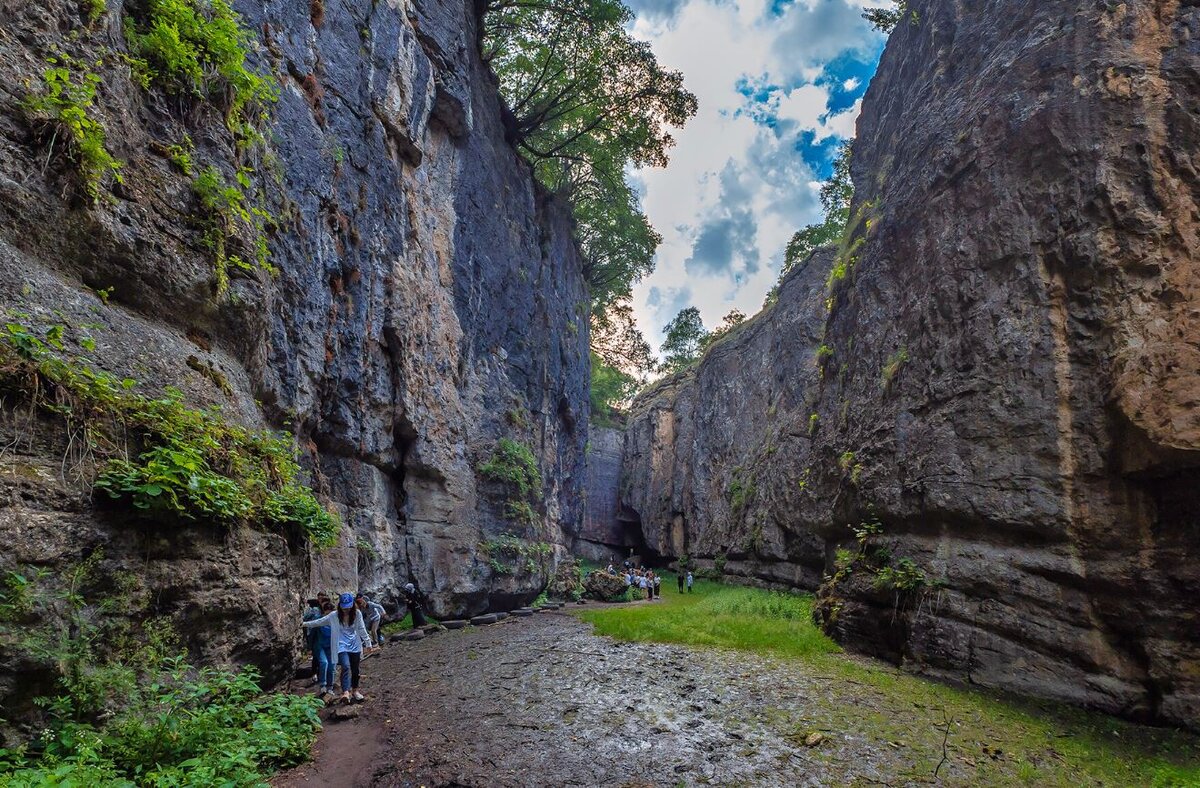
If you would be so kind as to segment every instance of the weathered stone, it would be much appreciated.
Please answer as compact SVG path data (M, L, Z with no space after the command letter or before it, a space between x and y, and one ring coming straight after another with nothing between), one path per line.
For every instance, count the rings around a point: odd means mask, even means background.
M584 579L584 585L585 593L589 598L601 601L616 601L624 595L627 587L623 577L600 570L588 573Z
M847 276L826 288L833 254L821 252L783 282L778 303L710 348L696 369L667 379L638 399L627 429L622 501L639 514L648 548L760 584L814 589L853 535L845 525L878 517L893 563L907 558L925 580L898 610L896 595L858 577L826 588L821 602L829 630L847 643L901 660L909 669L1091 706L1117 713L1200 727L1200 530L1200 407L1200 237L1197 233L1200 54L1194 44L1200 9L1192 5L1100 4L1006 0L982 8L915 0L919 23L895 28L864 102L852 162L856 188Z
M494 77L478 55L478 7L469 1L326 5L319 25L305 3L234 2L252 36L264 37L252 59L281 81L264 150L238 157L220 109L199 100L190 109L138 86L122 63L121 8L111 3L103 23L85 30L75 0L6 5L0 89L0 304L40 331L55 323L96 343L88 361L155 394L175 385L193 406L219 406L229 419L252 427L292 429L314 487L346 524L339 547L309 557L295 534L204 526L136 526L95 512L85 489L60 483L64 442L45 435L4 459L36 470L18 482L0 478L0 538L16 548L0 554L0 573L31 562L55 572L104 547L104 571L131 571L144 581L153 610L175 622L194 656L206 662L256 663L269 681L285 677L300 641L299 604L312 591L367 590L399 617L406 612L397 589L411 579L420 584L432 616L461 616L532 599L545 585L580 525L586 437L588 355L587 294L568 209L535 185L530 169L507 142ZM232 269L228 293L216 294L212 254L201 241L193 179L163 156L163 144L195 139L194 162L216 166L232 183L236 162L266 161L253 186L278 221L268 238L275 275ZM61 50L93 66L103 83L89 114L105 125L109 150L122 161L123 183L96 203L87 198L63 144L54 147L21 104L29 91L39 89L47 56ZM534 446L545 479L543 519L528 535L555 543L555 557L533 573L495 575L477 546L515 528L505 515L506 491L475 472L503 436ZM0 670L0 706L15 720L35 695L29 667L10 662ZM253 239L245 232L229 240L229 253L253 259ZM5 395L3 418L10 423L14 401Z
M469 620L472 625L479 626L496 623L498 619L497 615L493 613L494 614L485 614L473 617Z
M511 611L514 617L528 617L533 614L533 610L530 608L518 608Z
M453 619L440 622L443 627L448 630L454 630L461 629L468 625L469 621L458 619Z

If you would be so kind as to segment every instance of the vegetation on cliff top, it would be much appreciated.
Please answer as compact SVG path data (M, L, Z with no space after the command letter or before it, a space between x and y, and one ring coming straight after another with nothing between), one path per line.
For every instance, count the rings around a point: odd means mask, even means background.
M90 465L100 465L93 484L107 498L156 521L184 520L225 524L247 523L298 529L318 546L333 545L340 531L340 522L319 503L310 489L302 484L293 441L288 435L248 429L228 422L217 408L199 410L186 407L178 390L168 389L161 398L135 393L136 382L95 369L66 351L64 326L52 326L40 335L24 325L9 322L0 334L0 390L16 395L42 414L63 419L70 435L82 439L83 455L76 458L83 474Z

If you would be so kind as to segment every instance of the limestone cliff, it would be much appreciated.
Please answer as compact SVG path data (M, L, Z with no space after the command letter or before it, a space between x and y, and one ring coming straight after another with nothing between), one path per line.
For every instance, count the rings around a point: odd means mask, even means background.
M1200 368L1196 165L1200 8L1180 1L1090 5L1026 0L953 5L918 0L916 24L902 23L893 34L865 100L853 160L855 194L851 236L834 261L819 256L783 287L779 305L708 353L696 370L641 398L628 435L623 500L640 513L647 539L666 555L702 555L745 577L812 589L823 572L837 578L822 590L825 625L842 640L927 673L1079 703L1131 716L1200 725L1200 579L1198 386ZM846 525L878 519L883 533L863 541L890 576L844 572L857 541ZM826 270L844 264L848 273L818 294ZM789 322L789 315L820 312L828 296L830 312L808 323Z
M552 560L531 571L498 569L480 545L503 532L564 549L581 516L588 401L586 293L568 212L534 185L530 171L506 140L495 80L478 55L476 5L468 2L284 3L234 2L257 46L256 64L280 82L263 145L241 152L212 103L139 87L121 28L135 1L81 4L75 0L0 0L0 298L7 319L38 329L63 324L69 337L88 335L88 363L132 380L151 394L177 385L191 406L218 405L231 421L294 431L314 489L345 522L339 547L313 555L296 539L255 528L159 527L99 511L65 460L69 437L52 423L32 424L7 399L0 481L0 572L31 567L60 572L102 548L106 571L132 570L150 592L152 614L169 615L201 658L257 662L273 677L289 669L299 598L314 589L367 589L394 603L399 585L416 579L439 616L473 613L533 598L552 573ZM274 272L234 269L227 293L214 282L213 256L197 228L195 182L173 149L191 139L193 170L213 165L232 182L236 167L248 167L263 208L275 217L266 237ZM47 58L57 53L99 78L90 115L102 123L122 178L94 202L84 193L74 165L30 117L25 98L40 90ZM531 448L543 476L533 523L515 524L506 511L506 491L477 472L504 436ZM86 8L99 5L104 11L89 22Z

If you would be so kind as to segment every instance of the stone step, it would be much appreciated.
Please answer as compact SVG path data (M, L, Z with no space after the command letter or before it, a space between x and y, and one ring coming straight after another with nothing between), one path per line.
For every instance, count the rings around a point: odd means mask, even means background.
M516 617L527 617L532 616L534 612L532 608L519 608L512 611L511 610L511 614Z
M440 622L442 627L448 630L457 630L465 627L469 624L467 620L448 620Z
M494 614L497 618L497 622L503 620L509 617L509 612L500 611Z
M485 614L470 618L470 622L472 625L479 626L486 625L495 623L498 619L496 614Z
M405 632L400 634L400 641L414 641L423 639L427 634L422 630L418 629Z

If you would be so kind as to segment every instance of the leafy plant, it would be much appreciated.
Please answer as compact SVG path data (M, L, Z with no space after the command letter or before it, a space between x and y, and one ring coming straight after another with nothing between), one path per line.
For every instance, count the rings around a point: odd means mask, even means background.
M892 8L876 8L863 10L862 16L870 22L872 26L884 33L889 34L903 21L907 18L910 24L915 25L919 24L919 15L916 10L909 8L908 0L896 0Z
M253 125L265 117L266 110L278 97L278 88L275 79L250 67L248 61L254 43L250 32L242 26L241 20L226 0L138 0L128 4L124 27L126 40L148 82L172 92L217 101L225 111L228 126L243 142L260 138Z
M543 541L531 541L509 534L504 534L481 544L481 549L488 558L489 565L496 574L514 574L518 569L531 574L537 571L539 567L544 568L546 561L553 553L553 545Z
M218 296L228 289L230 268L250 272L256 267L271 272L266 234L266 226L274 221L267 211L247 200L244 191L251 186L250 172L244 169L239 171L236 184L230 184L216 167L210 166L198 173L193 182L193 190L201 206L199 221L203 231L201 243L212 252L216 276L216 288ZM254 265L239 256L228 252L229 239L237 238L242 227L253 237Z
M87 14L89 24L94 24L100 20L107 11L106 0L82 0L83 7Z
M744 469L736 468L733 473L727 489L727 493L732 513L737 517L741 514L756 491L756 487L752 479L745 478Z
M895 376L909 359L908 353L906 347L901 347L898 351L891 355L887 360L882 370L881 377L881 386L885 389L889 387Z
M190 135L185 135L181 143L168 146L166 150L169 160L185 175L189 176L193 175L194 167L193 155L195 150L193 142Z
M105 128L92 114L100 76L87 70L80 76L73 75L68 65L57 58L49 58L50 67L43 72L43 93L25 98L25 109L36 119L55 128L55 140L61 135L66 141L83 181L86 193L95 203L100 200L102 191L110 182L121 183L120 169L124 165L107 150Z
M539 515L529 503L542 501L542 478L537 461L531 449L523 443L507 438L501 438L490 458L479 466L479 472L484 476L504 484L509 492L504 509L509 518L522 524L535 525Z
M297 528L320 547L335 544L341 523L316 500L311 490L299 482L300 472L292 439L285 433L257 432L226 422L218 409L194 410L184 405L181 392L169 388L164 396L152 398L132 391L137 382L97 370L76 359L55 354L30 328L10 322L0 334L0 391L16 393L44 412L82 426L91 452L104 463L93 484L110 501L126 504L140 514L158 520L204 521L227 525L242 522ZM135 446L136 456L129 456L127 446Z

